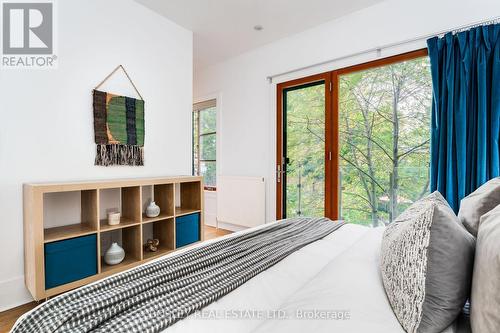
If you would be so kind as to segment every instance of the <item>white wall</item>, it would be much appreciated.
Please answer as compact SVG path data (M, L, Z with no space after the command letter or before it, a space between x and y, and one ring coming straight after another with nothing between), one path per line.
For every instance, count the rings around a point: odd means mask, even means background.
M23 253L22 184L26 182L99 179L156 176L191 173L192 44L192 33L174 24L131 0L58 0L58 51L59 65L57 70L0 70L0 209L1 213L0 226L0 311L32 299L24 287L23 274ZM145 99L145 167L94 167L95 146L93 141L92 90L118 64L124 65ZM135 96L133 90L119 76L102 89Z
M217 222L217 192L215 191L205 191L204 194L204 224L213 227L218 227Z
M217 93L223 96L223 102L218 110L221 118L221 131L219 132L218 171L219 175L254 176L263 176L267 178L266 201L266 221L275 220L275 197L276 83L299 77L373 60L378 57L375 53L321 66L308 70L277 78L273 84L267 83L266 76L306 66L377 47L406 40L476 22L482 20L500 16L500 7L497 0L438 0L422 0L418 1L398 0L387 1L257 49L195 73L194 86L194 97ZM425 40L381 52L383 57L425 47Z

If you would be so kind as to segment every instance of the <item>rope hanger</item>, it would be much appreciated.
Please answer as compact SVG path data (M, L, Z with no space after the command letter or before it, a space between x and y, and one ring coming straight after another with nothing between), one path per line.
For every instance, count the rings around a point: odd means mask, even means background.
M100 87L112 76L121 68L124 73L129 81L133 87L136 93L137 93L141 100L144 100L142 96L134 83L123 66L120 64L97 85L94 89L95 90L96 90Z

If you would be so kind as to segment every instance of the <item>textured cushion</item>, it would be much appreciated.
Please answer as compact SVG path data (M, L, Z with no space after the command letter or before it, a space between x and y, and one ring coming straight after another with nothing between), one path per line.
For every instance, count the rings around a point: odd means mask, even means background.
M500 177L497 177L484 184L468 196L462 199L458 216L461 222L462 222L469 232L477 237L478 227L481 216L485 214L500 204Z
M474 267L471 300L471 323L473 332L484 333L496 333L500 332L500 204L481 218L478 234Z
M407 332L441 332L451 324L459 314L469 295L473 265L475 239L462 225L444 198L437 191L414 203L391 224L386 228L382 242L381 263L381 272L387 296L397 318Z

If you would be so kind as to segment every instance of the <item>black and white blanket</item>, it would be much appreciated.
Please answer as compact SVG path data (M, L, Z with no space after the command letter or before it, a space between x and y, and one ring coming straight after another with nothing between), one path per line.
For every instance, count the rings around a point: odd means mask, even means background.
M233 237L226 238L179 253L116 275L60 296L46 302L28 314L16 324L12 332L159 332L227 294L258 274L272 266L299 249L328 235L342 226L344 222L334 222L325 218L296 218L277 223Z

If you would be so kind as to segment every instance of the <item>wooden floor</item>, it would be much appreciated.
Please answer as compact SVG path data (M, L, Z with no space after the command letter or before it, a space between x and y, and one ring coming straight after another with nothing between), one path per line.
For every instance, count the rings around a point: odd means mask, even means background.
M26 304L20 306L0 313L0 333L8 332L11 328L17 319L19 317L26 312L27 312L36 306L37 304L35 301L30 303Z
M11 328L15 322L19 317L33 308L38 304L36 302L32 302L0 313L0 333L7 333ZM231 231L220 229L212 228L214 227L205 226L205 240L211 239L223 236L231 233Z
M204 231L205 236L205 240L211 239L227 235L228 234L232 233L232 232L227 230L214 228L215 227L210 227L205 225L205 233Z

